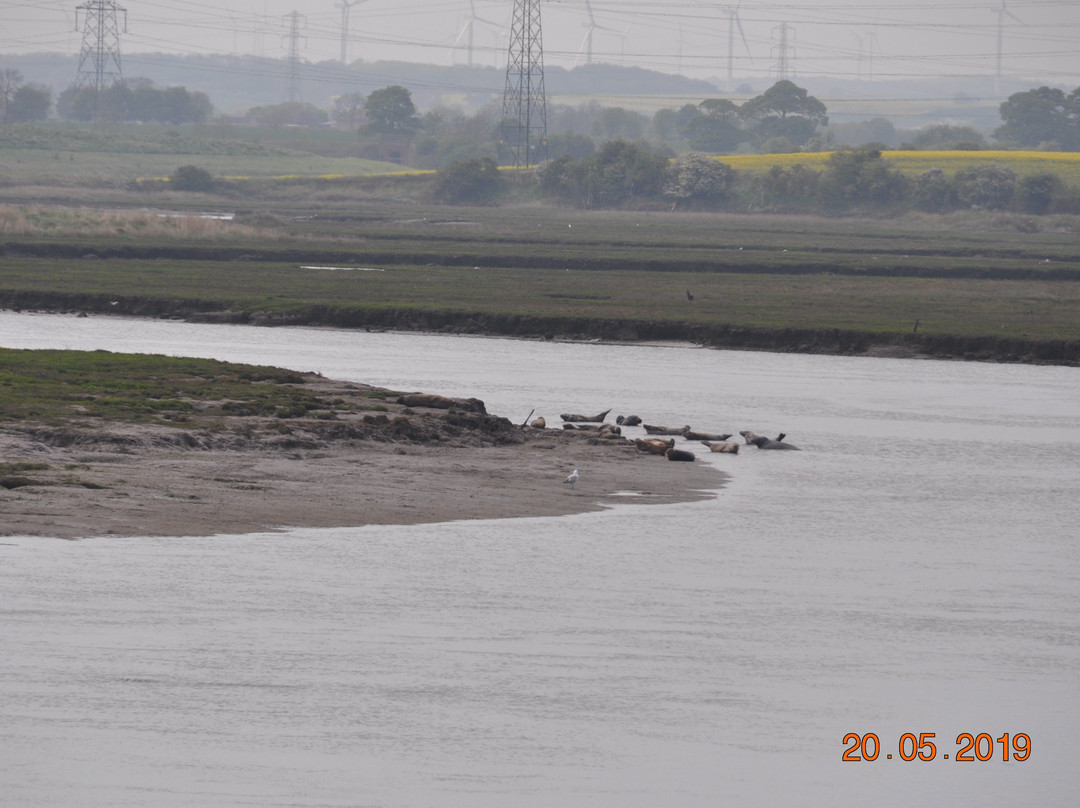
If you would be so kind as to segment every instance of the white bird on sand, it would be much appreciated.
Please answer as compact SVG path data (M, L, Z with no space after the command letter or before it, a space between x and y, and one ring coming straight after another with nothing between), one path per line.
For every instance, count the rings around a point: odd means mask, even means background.
M572 489L579 478L579 473L577 469L576 469L562 482L571 484Z

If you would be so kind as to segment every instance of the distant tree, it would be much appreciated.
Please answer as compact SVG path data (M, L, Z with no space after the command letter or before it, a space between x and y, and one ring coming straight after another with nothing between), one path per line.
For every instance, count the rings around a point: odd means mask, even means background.
M106 88L99 93L96 88L85 86L71 86L60 93L57 102L57 111L61 118L84 121L98 120L107 121L123 121L134 120L135 96L134 92L127 84L117 83Z
M687 103L678 109L668 108L661 109L654 114L649 126L651 134L658 140L672 142L682 139L688 127L694 119L705 115L699 105Z
M899 202L904 198L906 187L903 175L898 171L890 168L878 149L858 149L836 152L831 155L819 181L819 193L825 208L844 209L856 206L879 206Z
M702 101L698 106L702 113L707 116L713 118L734 121L739 120L739 108L735 103L728 99L719 99L713 98Z
M1017 182L1014 200L1015 207L1022 212L1038 215L1045 214L1050 211L1057 198L1065 189L1065 185L1059 176L1051 173L1040 173L1021 177Z
M883 148L890 148L899 145L899 140L895 126L892 122L884 118L876 117L869 120L830 124L828 130L833 136L835 141L847 147L860 147L875 143L881 143Z
M800 149L785 136L779 135L773 135L759 145L759 151L764 154L789 154L798 152Z
M920 209L930 212L940 213L955 208L957 204L956 188L954 183L946 173L940 167L934 167L924 172L914 179L913 194L915 203Z
M734 173L730 166L704 154L693 152L687 152L674 160L667 170L663 186L663 195L673 201L673 209L681 203L696 204L716 203L724 199L728 193L733 181Z
M93 120L96 107L96 93L93 89L70 86L59 93L56 104L58 117L67 120L86 121Z
M587 207L616 207L636 199L657 199L660 195L668 161L666 157L640 142L613 140L602 144L596 153L580 161L565 156L546 162L539 169L540 190L547 197Z
M209 171L193 165L185 165L178 168L169 177L170 187L176 190L183 191L203 192L212 191L215 186L215 181Z
M734 150L748 137L739 125L739 108L728 99L707 99L698 106L700 113L689 120L680 131L692 149L705 152L729 152Z
M738 125L731 121L706 115L701 115L696 117L681 131L691 149L703 152L718 153L734 151L748 136Z
M245 115L246 119L259 126L277 127L284 126L318 126L328 121L328 116L325 111L309 103L296 101L269 105L257 106L249 109Z
M568 156L574 159L579 160L586 158L595 153L596 147L593 139L587 136L570 131L565 133L550 135L548 139L548 155L553 159L563 156Z
M1005 123L994 131L994 137L1003 143L1025 148L1036 148L1048 143L1055 143L1063 150L1071 151L1080 149L1080 87L1066 95L1061 89L1043 86L1037 89L1013 94L999 106L1000 116Z
M364 108L367 98L361 93L356 92L337 96L334 100L334 106L330 116L339 125L351 131L357 130L364 121Z
M604 143L596 153L582 162L580 189L583 195L581 200L585 207L615 207L636 198L656 197L660 195L665 170L667 166L667 158L641 143L615 140Z
M790 212L816 209L818 205L820 173L808 168L801 163L788 168L774 166L767 172L754 178L753 185L753 205L758 208L780 212Z
M184 87L155 88L148 80L132 86L129 112L131 119L139 121L167 123L177 125L188 123L202 123L209 119L214 109L208 96L201 92L190 92Z
M613 140L618 139L635 140L641 137L644 133L648 120L644 115L621 107L608 107L602 109L594 121L591 130L593 137L600 140Z
M781 80L760 95L745 102L739 109L740 116L750 127L756 141L760 143L772 137L784 137L797 146L804 144L818 128L828 125L827 109L823 103L789 80Z
M23 83L23 77L20 71L14 68L5 68L0 71L0 123L7 122L8 112L8 108L17 90Z
M437 172L434 190L434 195L437 201L446 203L491 204L504 186L504 178L499 174L497 162L491 157L469 159L451 163Z
M650 125L651 133L656 137L662 140L669 141L674 140L679 136L680 128L678 124L678 115L677 111L671 108L664 108L654 113Z
M574 203L579 202L582 171L581 164L571 156L565 155L546 162L539 167L538 174L541 193L547 198L565 202Z
M957 172L954 179L958 201L964 206L977 209L1001 210L1008 207L1014 195L1016 186L1016 173L1008 167L992 164L984 164L969 167Z
M52 90L45 85L25 82L20 71L13 68L0 69L0 123L17 123L41 120L47 118L52 105Z
M409 140L419 131L421 125L409 90L398 85L393 85L379 90L373 91L365 101L364 108L367 121L363 129L366 134L378 136L386 139Z
M986 147L986 141L982 134L972 126L945 124L935 124L918 130L911 139L911 144L920 149L941 149L945 150L966 149L971 150L982 149Z

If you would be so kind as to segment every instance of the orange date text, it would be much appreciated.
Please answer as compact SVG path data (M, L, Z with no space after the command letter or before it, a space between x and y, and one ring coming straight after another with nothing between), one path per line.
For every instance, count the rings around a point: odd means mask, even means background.
M939 746L935 733L903 733L893 745L892 750L884 748L878 733L847 733L843 740L842 762L871 762L880 760L923 761L940 760L962 762L990 761L996 759L1004 762L1028 760L1032 750L1031 739L1027 733L1005 733L996 738L990 733L960 733L955 739L956 749L950 750Z

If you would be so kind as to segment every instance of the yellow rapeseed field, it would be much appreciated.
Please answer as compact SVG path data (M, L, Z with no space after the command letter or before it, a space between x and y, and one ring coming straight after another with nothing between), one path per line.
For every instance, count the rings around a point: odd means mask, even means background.
M1080 184L1080 152L1010 151L993 150L975 151L885 151L881 153L896 169L909 174L918 174L932 168L940 168L950 175L968 166L990 163L1007 166L1020 175L1054 173L1070 184ZM716 158L737 170L752 172L765 172L776 166L788 168L800 163L810 169L821 170L830 158L831 152L807 153L721 156Z

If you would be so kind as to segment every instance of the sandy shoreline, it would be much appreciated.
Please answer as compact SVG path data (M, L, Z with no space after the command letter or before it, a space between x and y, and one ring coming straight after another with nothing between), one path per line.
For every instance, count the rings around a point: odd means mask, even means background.
M0 424L0 460L28 465L22 484L11 488L0 485L0 536L34 535L67 538L152 535L169 536L233 534L288 528L430 523L466 519L556 516L598 510L612 505L685 502L713 497L728 477L704 462L680 463L639 452L630 443L591 443L589 433L558 429L520 430L502 419L498 440L489 441L490 422L477 429L445 426L446 413L402 407L403 417L390 413L390 423L378 427L386 431L408 416L410 427L430 433L433 423L453 432L453 440L357 439L325 439L322 435L303 437L297 424L289 441L260 439L233 446L219 437L190 446L177 441L175 428L149 425L113 425L106 441L89 432L65 446L50 433ZM580 469L581 480L573 488L561 482L574 467ZM359 390L364 386L339 384L334 391ZM520 434L520 442L506 442L509 431Z

